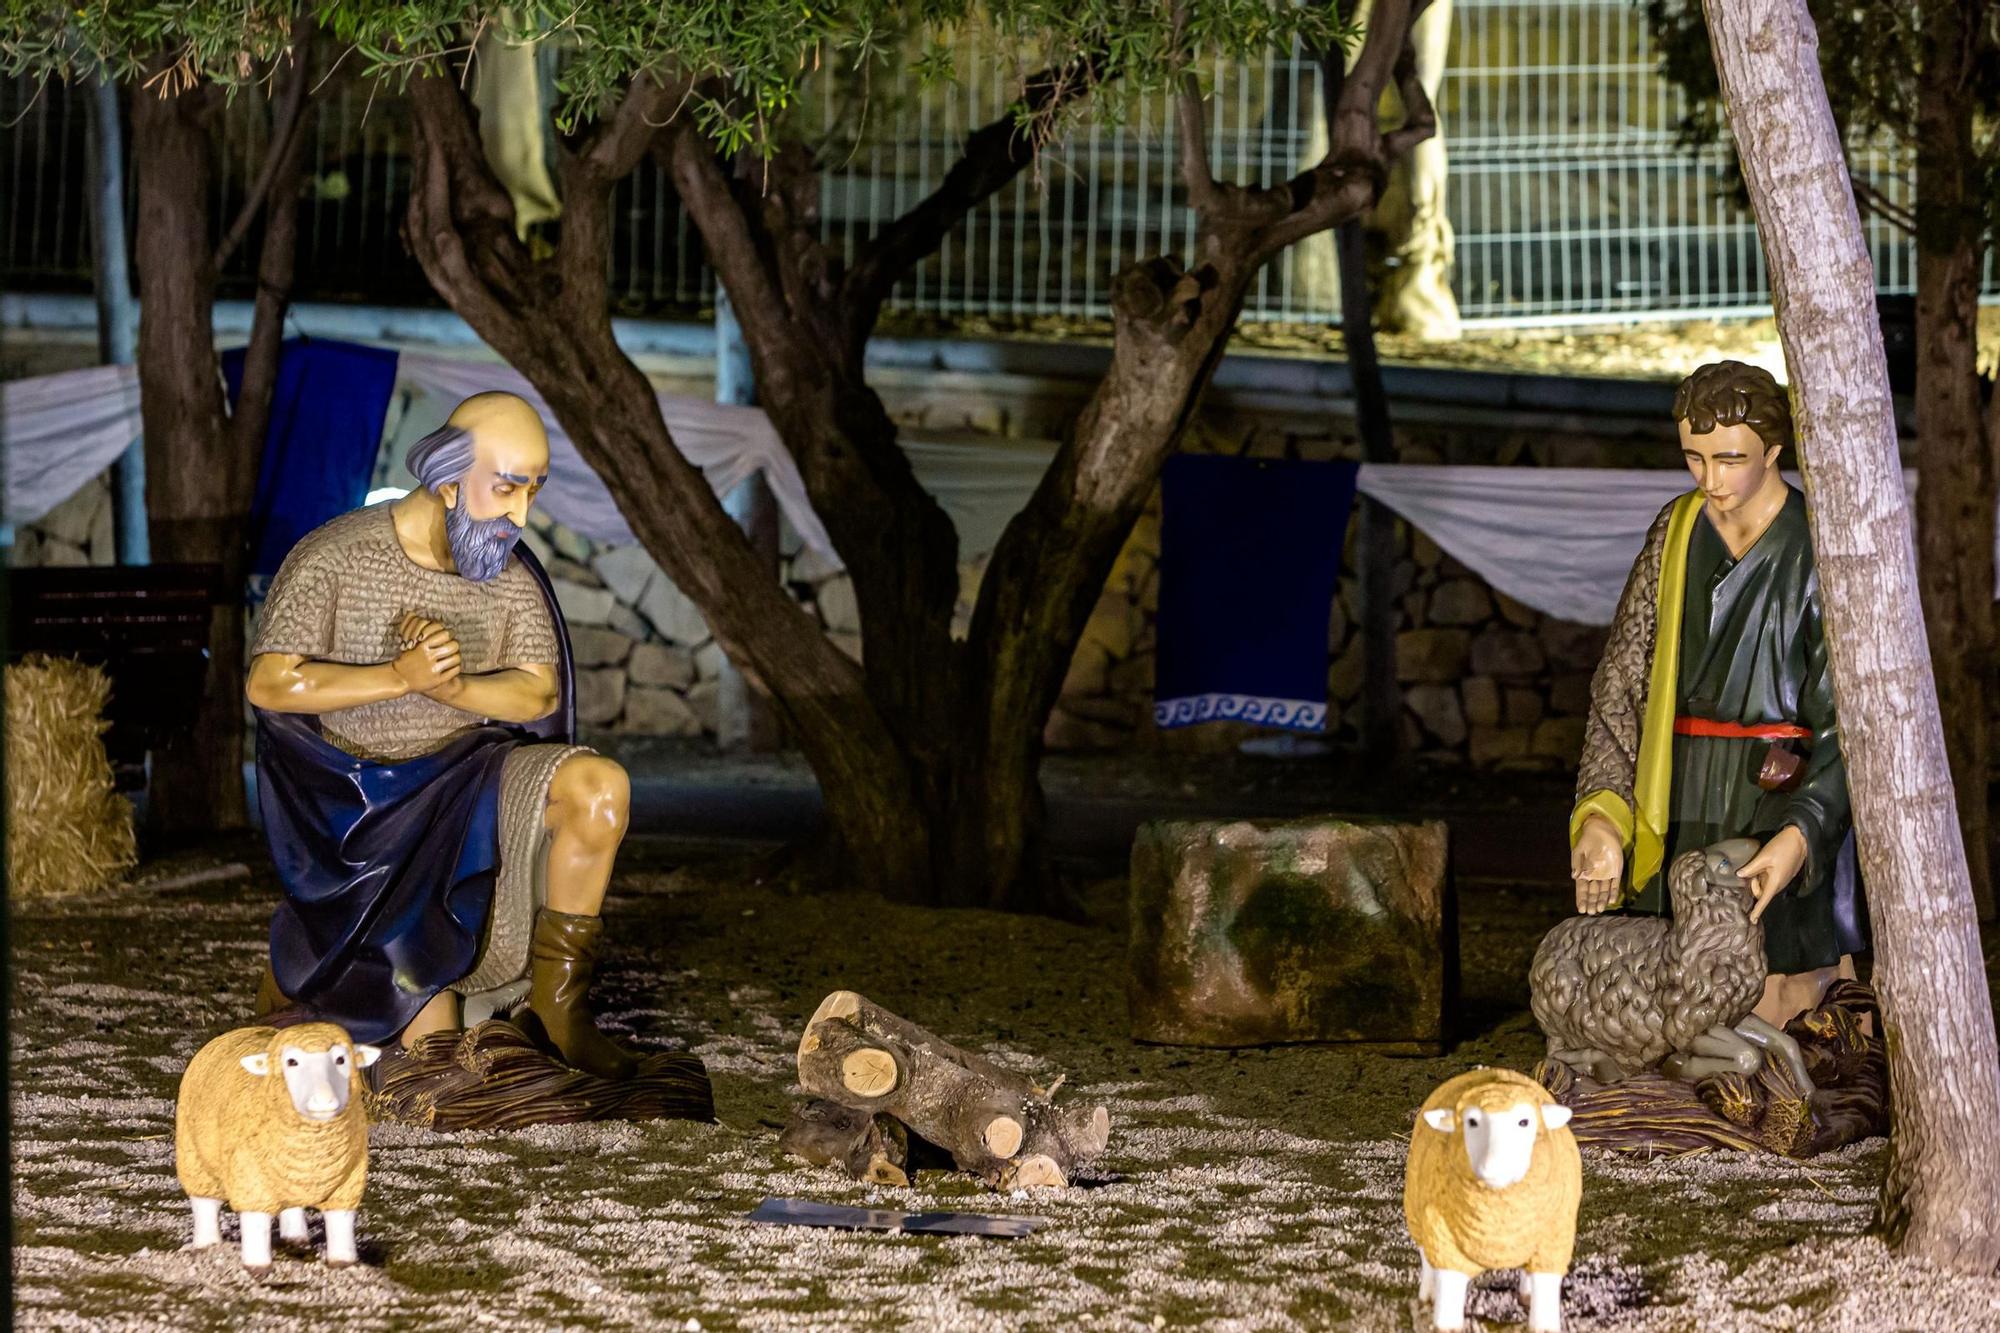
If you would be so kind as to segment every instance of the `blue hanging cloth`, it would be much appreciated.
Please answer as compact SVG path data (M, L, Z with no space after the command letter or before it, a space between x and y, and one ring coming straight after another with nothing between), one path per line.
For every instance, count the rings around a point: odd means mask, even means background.
M1357 463L1263 460L1211 455L1177 455L1168 461L1163 472L1155 721L1163 729L1227 720L1302 731L1325 729L1329 620L1358 473Z
M394 385L398 359L396 351L334 341L301 338L283 342L250 523L252 558L250 573L254 595L259 597L293 545L313 528L364 503L382 437L383 426ZM235 409L243 378L245 349L225 351L222 362L231 408Z

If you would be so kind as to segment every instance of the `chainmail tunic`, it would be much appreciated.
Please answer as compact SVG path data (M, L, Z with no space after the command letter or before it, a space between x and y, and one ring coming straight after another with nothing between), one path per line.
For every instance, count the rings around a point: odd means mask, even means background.
M482 583L418 565L403 551L388 502L339 515L301 539L282 563L263 608L251 654L292 654L356 666L392 661L400 648L398 624L411 611L444 624L460 642L463 674L475 674L534 664L554 666L561 657L553 622L535 578L514 558L495 579ZM468 998L467 1022L512 1002L524 988L533 913L546 901L544 810L556 768L585 747L543 743L519 746L508 755L503 770L500 809L501 863L484 941L473 970L452 988ZM458 732L489 720L415 692L404 697L319 714L321 733L330 743L359 758L383 762L431 753Z
M460 643L464 675L534 664L554 666L559 655L553 624L534 578L514 559L493 579L484 583L417 565L397 539L389 501L343 514L303 537L285 559L271 587L251 655L279 653L356 665L390 662L399 652L398 622L412 611L446 625ZM329 742L360 758L386 762L433 752L457 732L488 720L414 691L400 698L320 714L321 731Z

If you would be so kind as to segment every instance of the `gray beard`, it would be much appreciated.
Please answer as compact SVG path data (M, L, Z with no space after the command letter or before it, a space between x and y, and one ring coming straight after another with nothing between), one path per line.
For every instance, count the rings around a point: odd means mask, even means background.
M462 501L446 510L446 525L449 547L458 573L469 580L484 583L501 573L522 532L504 515L483 521L470 519Z

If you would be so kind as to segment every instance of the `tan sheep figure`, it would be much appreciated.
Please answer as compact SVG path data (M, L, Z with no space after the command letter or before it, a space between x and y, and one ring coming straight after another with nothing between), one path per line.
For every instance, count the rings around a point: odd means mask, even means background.
M378 1048L354 1043L344 1029L331 1023L309 1023L285 1028L249 1027L232 1030L206 1044L188 1065L180 1084L176 1121L177 1174L193 1205L195 1249L221 1243L220 1214L225 1203L240 1216L243 1264L254 1269L268 1268L272 1257L271 1221L278 1216L283 1239L305 1241L307 1208L323 1212L327 1263L341 1267L356 1262L355 1215L365 1187L368 1124L361 1097L361 1070L379 1057Z
M1462 1330L1469 1282L1484 1270L1521 1268L1532 1333L1555 1333L1560 1327L1560 1291L1572 1257L1581 1187L1580 1153L1568 1124L1571 1112L1532 1079L1504 1069L1479 1069L1446 1081L1429 1096L1413 1129L1405 1186L1405 1219L1420 1252L1419 1299L1434 1301L1434 1329Z

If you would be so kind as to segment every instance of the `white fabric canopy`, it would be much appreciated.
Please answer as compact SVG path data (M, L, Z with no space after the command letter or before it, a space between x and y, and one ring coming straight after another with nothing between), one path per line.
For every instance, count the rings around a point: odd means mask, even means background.
M812 509L796 464L762 410L686 396L659 394L660 407L675 445L687 460L701 470L717 496L725 496L759 470L764 474L780 509L807 546L832 556L832 543ZM551 455L550 477L537 500L553 518L595 541L613 545L632 544L636 539L598 475L586 464L536 389L517 371L503 363L456 360L404 352L398 361L398 386L424 393L445 405L438 415L475 393L498 390L516 394L536 407L548 430Z
M1052 443L1040 440L952 442L905 439L901 442L918 482L936 499L952 521L959 538L960 560L967 561L992 553L1011 518L1024 508L1045 474L1056 449Z
M1687 472L1363 464L1358 483L1361 492L1386 505L1500 592L1561 620L1607 625L1647 529L1665 504L1691 487Z
M4 455L5 521L11 524L31 522L42 517L107 468L140 436L139 386L136 366L105 365L45 376L0 382L0 455Z
M1546 614L1581 623L1607 624L1648 525L1666 503L1691 485L1684 471L1366 464L1359 470L1358 489L1391 508L1496 589ZM138 383L134 368L105 366L0 383L0 451L5 453L6 522L37 520L114 461L140 431ZM635 539L602 481L582 460L531 384L506 364L405 353L399 359L398 388L434 400L407 418L403 433L421 434L466 395L496 389L518 393L541 411L550 433L552 473L539 501L554 518L594 541L619 546ZM807 545L838 562L793 461L762 410L662 393L660 407L676 444L720 496L761 470L787 520ZM1027 503L1055 450L1048 441L904 441L916 477L958 526L962 560L990 553L1007 524Z
M130 366L101 366L0 383L0 454L4 454L5 522L19 524L37 520L110 465L142 433L137 370ZM534 405L548 425L552 475L539 500L553 517L597 541L623 545L636 540L600 479L588 468L531 383L507 364L402 353L398 360L397 387L439 400L438 422L454 404L474 393L498 389L516 393ZM832 544L811 508L796 465L761 410L662 393L660 406L676 446L704 475L718 495L726 495L755 472L763 471L782 512L806 544L830 556Z
M1682 470L1526 468L1467 465L1363 464L1358 471L1358 491L1388 506L1493 587L1528 606L1563 620L1607 625L1650 524L1667 503L1693 485ZM905 446L920 482L935 495L959 528L962 559L990 553L1009 520L1026 505L1054 449L1045 442L941 444L909 442ZM1914 473L1905 472L1906 486L1914 487Z
M1385 504L1496 589L1526 605L1560 619L1587 624L1610 624L1627 575L1650 525L1667 502L1691 489L1691 476L1680 470L1583 469L1363 464L1358 480L1359 491ZM1905 472L1906 487L1914 487L1914 473ZM1797 474L1786 473L1787 480L1799 486Z

